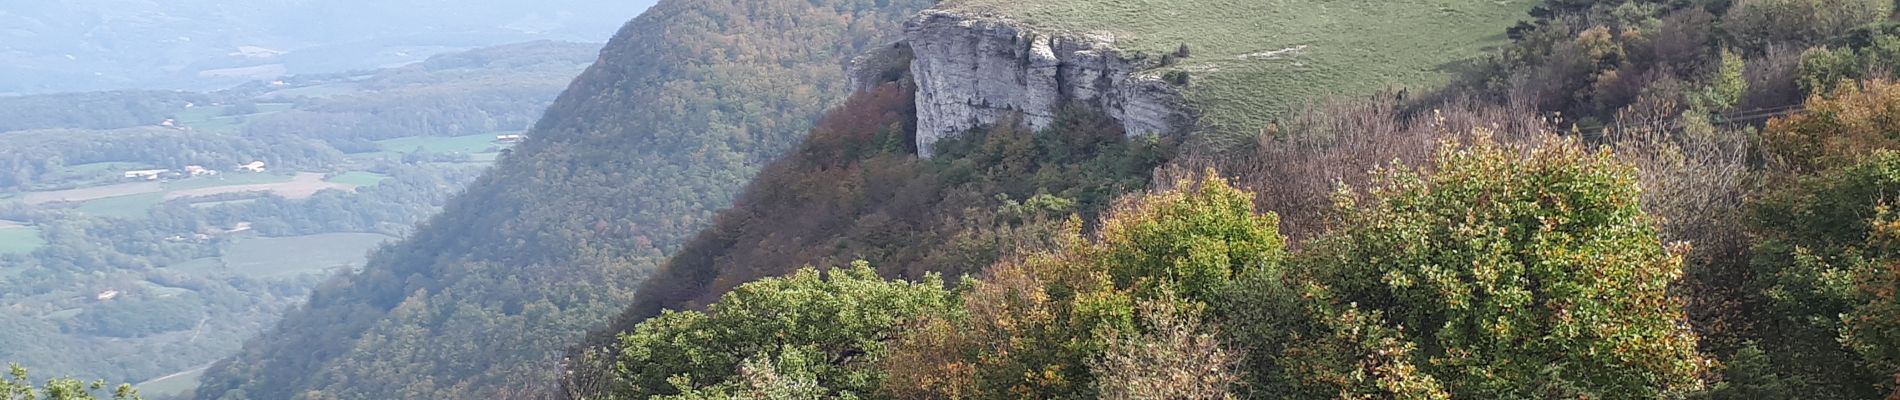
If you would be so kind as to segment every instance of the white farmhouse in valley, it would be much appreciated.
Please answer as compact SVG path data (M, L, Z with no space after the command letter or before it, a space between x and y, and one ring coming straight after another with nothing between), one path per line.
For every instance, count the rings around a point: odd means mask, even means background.
M129 179L133 179L156 180L169 171L168 169L149 169L147 170L135 170L125 171L122 177Z

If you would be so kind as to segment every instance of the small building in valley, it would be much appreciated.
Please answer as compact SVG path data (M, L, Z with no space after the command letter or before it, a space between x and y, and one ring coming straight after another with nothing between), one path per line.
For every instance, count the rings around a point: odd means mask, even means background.
M123 178L132 179L157 180L164 174L171 170L165 169L149 169L147 170L130 170L123 173Z
M238 169L251 172L263 172L267 169L265 163L261 161L253 161L239 166Z
M525 135L517 134L504 134L502 135L497 135L496 142L503 143L519 143L525 141L526 137Z

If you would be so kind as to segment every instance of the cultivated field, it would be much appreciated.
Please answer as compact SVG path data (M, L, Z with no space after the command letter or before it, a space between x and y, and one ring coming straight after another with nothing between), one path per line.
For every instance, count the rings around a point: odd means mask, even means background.
M28 253L46 244L45 240L40 236L40 230L36 227L9 220L0 220L0 254L17 254Z
M250 117L288 110L292 108L292 104L284 103L257 103L257 114L227 115L231 106L199 106L186 109L177 113L176 118L178 124L196 129L207 130L233 131L243 126Z
M346 190L352 190L355 186L346 184L324 181L322 173L300 172L288 182L263 183L255 184L217 186L172 191L165 194L164 200L198 197L229 193L268 192L287 198L296 199L307 198L319 191L331 189Z
M266 192L289 198L306 198L319 191L328 189L351 190L358 186L349 182L370 182L370 176L356 176L346 182L326 181L323 174L304 172L291 176L256 173L237 173L208 177L198 177L165 182L136 182L54 191L29 192L18 196L14 200L31 205L64 202L78 203L73 209L88 214L111 217L136 218L144 216L149 209L165 201L229 193Z
M383 151L353 154L352 157L362 159L398 159L406 154L415 153L418 149L432 153L458 153L469 154L471 162L492 162L498 154L498 150L511 145L496 143L495 136L512 132L495 133L447 137L443 136L420 136L396 138L376 141Z
M57 202L74 202L159 192L165 189L159 182L135 182L64 190L31 192L21 196L20 200L26 204L33 205Z
M365 171L352 171L331 177L327 180L330 182L358 187L374 186L378 184L383 180L389 178L389 176Z
M384 242L395 239L386 235L367 233L326 233L321 234L286 237L241 239L226 250L222 259L223 266L234 272L257 278L276 278L322 272L330 268L342 266L360 266L366 258L367 252Z
M80 203L73 209L82 213L99 216L130 219L142 218L148 215L148 210L163 201L164 196L163 192L154 192L92 200Z
M1366 95L1385 88L1406 88L1417 94L1443 85L1465 61L1488 53L1487 48L1508 43L1503 31L1525 16L1537 0L1391 0L1369 1L1308 0L1145 0L1093 1L945 0L939 7L1000 14L1042 28L1081 32L1113 32L1124 50L1143 52L1155 60L1187 43L1192 56L1150 73L1187 71L1192 81L1184 94L1204 115L1202 122L1224 132L1252 134L1304 102L1332 96Z

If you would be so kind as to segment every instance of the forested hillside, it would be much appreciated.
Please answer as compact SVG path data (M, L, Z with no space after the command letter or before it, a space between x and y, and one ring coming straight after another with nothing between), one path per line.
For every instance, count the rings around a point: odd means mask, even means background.
M1738 0L1734 1L1552 0L1538 2L1520 24L1494 28L1512 42L1468 63L1446 90L1342 97L1275 114L1226 118L1271 122L1258 132L1207 132L1184 138L1122 138L1086 110L1067 110L1056 127L1031 133L1006 122L946 141L926 160L898 139L911 137L904 79L862 92L820 121L803 145L766 170L709 230L692 240L635 294L633 307L575 352L565 395L575 398L1536 398L1881 399L1900 395L1899 275L1892 238L1900 89L1893 81L1900 40L1892 1ZM1147 192L1107 201L1151 184Z
M741 283L787 274L804 265L845 265L855 260L870 260L882 274L920 278L929 272L957 276L976 271L1019 248L1043 246L1073 214L1092 216L1102 212L1117 196L1146 187L1151 170L1172 156L1172 145L1149 138L1129 139L1113 121L1086 108L1071 108L1049 129L1036 133L1006 126L941 143L936 157L920 160L910 148L914 104L906 82L890 82L859 93L824 118L799 147L765 169L730 208L720 213L712 227L691 240L634 294L634 302L606 331L598 332L571 359L581 360L569 384L573 394L596 395L603 385L599 375L616 355L606 344L618 333L665 309L701 308Z
M208 93L129 91L0 98L0 120L13 122L0 128L0 227L0 344L0 364L19 363L42 375L95 377L133 383L149 398L169 398L188 391L208 364L236 353L241 344L305 298L322 278L362 266L368 251L408 233L486 169L509 145L496 136L521 132L596 55L598 44L531 42L458 53L411 66L328 75L302 76Z
M483 398L531 393L554 381L561 349L630 302L636 284L662 257L711 222L712 217L763 164L794 144L821 111L839 102L845 93L844 62L887 41L903 18L928 5L923 1L743 1L676 0L664 1L626 26L528 133L530 138L408 239L375 254L362 272L329 281L276 327L247 343L242 353L213 367L196 394L201 398Z

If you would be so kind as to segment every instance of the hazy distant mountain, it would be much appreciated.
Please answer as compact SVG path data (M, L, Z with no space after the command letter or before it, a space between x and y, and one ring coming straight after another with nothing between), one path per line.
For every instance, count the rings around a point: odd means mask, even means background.
M0 94L143 88L209 89L289 74L320 73L379 67L418 61L436 53L502 43L541 39L599 41L611 36L620 25L653 4L653 0L601 1L567 0L342 0L338 1L274 0L229 1L205 0L68 0L15 2L0 9L0 77Z

